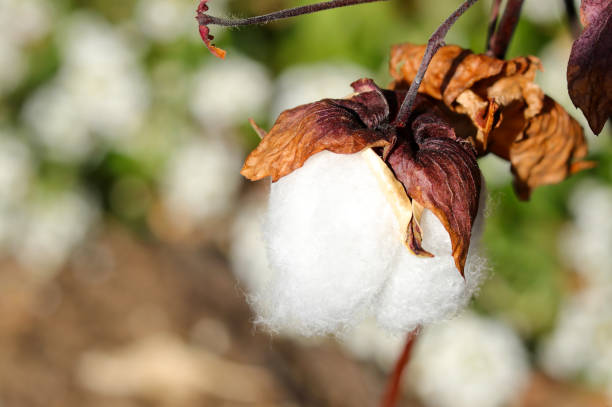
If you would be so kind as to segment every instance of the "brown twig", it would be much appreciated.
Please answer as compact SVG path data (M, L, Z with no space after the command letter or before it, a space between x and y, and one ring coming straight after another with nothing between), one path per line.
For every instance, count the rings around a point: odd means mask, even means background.
M385 393L381 401L380 407L392 407L396 405L398 399L400 387L401 379L406 366L410 359L413 347L420 332L421 327L417 327L408 334L404 348L400 356L397 361L393 371L389 379Z
M497 24L500 9L502 0L493 0L493 4L492 4L487 33L486 47L488 48L492 37L495 31Z
M387 0L333 0L314 4L287 9L259 16L240 19L228 19L211 16L203 13L198 13L197 19L200 26L213 25L217 25L231 27L250 25L265 24L273 21L313 13L325 10L336 8L381 1L389 1Z
M459 17L478 0L467 0L446 19L431 36L427 44L426 50L415 78L411 84L409 89L403 101L397 116L393 124L398 127L404 127L409 119L420 85L431 60L435 54L444 44L444 39L449 30Z
M504 59L508 47L518 22L523 2L523 0L508 0L506 7L498 25L498 28L489 41L487 54L494 56L500 59Z

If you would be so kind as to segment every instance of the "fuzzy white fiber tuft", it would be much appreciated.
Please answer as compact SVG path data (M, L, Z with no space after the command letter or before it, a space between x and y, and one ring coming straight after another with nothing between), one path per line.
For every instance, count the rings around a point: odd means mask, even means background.
M419 258L411 254L401 241L398 222L375 177L361 154L344 155L323 151L309 158L303 167L282 178L271 186L269 205L263 228L272 275L264 288L252 297L252 303L258 314L257 321L273 331L296 331L307 336L343 332L355 326L367 315L374 315L381 326L395 333L411 330L417 325L443 320L452 316L465 306L478 285L483 265L471 249L466 266L466 280L460 276L453 261L449 235L435 215L425 210L421 221L425 248L435 254L434 258ZM479 240L481 227L476 224L471 246ZM481 201L480 219L483 210Z

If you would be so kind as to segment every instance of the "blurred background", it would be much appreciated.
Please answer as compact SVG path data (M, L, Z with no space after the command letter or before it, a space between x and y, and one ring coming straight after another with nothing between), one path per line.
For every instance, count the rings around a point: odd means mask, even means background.
M368 75L382 85L389 82L387 67L390 45L401 42L423 43L459 1L395 0L330 11L263 26L232 30L212 29L216 44L229 51L225 62L212 57L201 42L194 19L197 0L0 0L0 406L375 406L403 339L387 336L368 321L343 339L306 340L288 335L272 337L256 329L244 293L259 288L268 271L258 228L266 198L266 182L250 184L238 175L243 159L259 140L246 121L250 116L267 129L281 110L321 98L346 96L351 81ZM545 69L536 81L586 127L591 157L599 165L560 184L536 190L529 203L520 203L513 194L508 164L491 156L480 160L490 194L484 243L492 272L468 311L463 317L427 330L418 345L404 387L403 406L612 406L612 141L609 125L597 139L591 134L581 113L570 104L564 75L572 41L561 0L527 0L508 57L529 54L541 57ZM481 0L453 27L446 41L483 52L490 1ZM309 3L304 0L210 0L210 15L249 16Z

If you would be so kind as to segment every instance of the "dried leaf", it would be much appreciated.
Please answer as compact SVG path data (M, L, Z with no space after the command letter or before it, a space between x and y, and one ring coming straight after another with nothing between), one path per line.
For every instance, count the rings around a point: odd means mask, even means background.
M472 146L458 138L451 127L437 116L431 113L423 113L415 118L412 124L413 143L405 139L401 140L389 156L389 162L397 178L401 181L410 197L415 201L431 211L439 218L451 237L453 255L456 266L462 275L469 247L472 226L478 210L481 177ZM419 230L413 228L412 233L418 234Z
M612 115L612 75L610 69L612 65L612 2L608 0L583 0L581 6L581 19L586 28L573 44L567 68L568 91L574 105L581 109L594 133L599 134L607 121Z
M535 186L558 182L578 170L590 167L590 163L579 163L586 153L586 144L581 127L558 105L544 94L534 82L536 70L542 69L540 61L534 57L520 57L505 62L485 55L475 55L456 46L445 46L434 57L421 86L421 90L444 103L453 112L469 116L475 131L463 130L466 134L458 134L465 139L471 139L480 156L491 152L511 161L518 195L522 199L527 199ZM405 44L392 49L391 71L397 81L392 86L401 88L414 79L425 47ZM537 163L530 160L537 158Z
M501 73L504 67L504 62L495 58L484 55L476 55L457 46L451 45L440 48L434 56L427 70L419 90L421 92L443 101L449 106L465 90L470 88L478 81ZM414 80L427 45L416 45L407 43L393 46L391 51L390 70L392 76L395 80L394 87L410 84Z
M528 199L532 189L541 185L558 183L577 171L592 167L593 163L579 161L587 154L587 147L585 143L582 128L562 107L549 97L545 97L541 113L529 121L520 136L512 142L509 149L512 172L515 176L514 186L520 199ZM572 160L567 159L572 156Z
M269 176L275 181L302 166L309 157L318 152L326 150L336 153L349 154L358 152L366 148L386 146L392 144L394 137L392 130L383 126L389 115L389 106L383 92L370 80L361 80L352 84L354 89L363 91L347 99L326 99L282 112L274 125L255 150L249 154L240 173L253 181Z

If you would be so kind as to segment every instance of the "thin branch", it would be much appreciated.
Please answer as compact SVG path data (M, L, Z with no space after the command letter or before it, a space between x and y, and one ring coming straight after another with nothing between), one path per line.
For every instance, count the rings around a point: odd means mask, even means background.
M523 0L508 0L504 13L499 23L497 30L490 40L487 53L500 59L504 59L508 47L518 22L523 2Z
M459 17L478 0L467 0L444 21L432 35L429 40L422 60L416 76L411 85L403 101L398 114L393 124L398 127L404 127L411 114L414 102L416 98L419 88L430 62L437 51L445 44L444 39L449 30Z
M568 21L569 26L571 31L574 38L578 38L582 31L582 27L580 23L575 5L573 0L564 0L564 3Z
M401 378L406 367L410 359L414 344L420 332L421 327L417 327L408 334L404 348L400 356L397 361L391 376L390 376L385 393L380 405L382 407L392 407L396 405L399 394Z
M197 19L200 25L217 25L231 27L250 25L265 24L277 20L308 14L330 9L355 5L374 2L385 1L389 0L334 0L287 9L259 16L239 19L228 19L211 16L201 13L198 14Z
M495 31L497 24L500 9L502 0L493 0L487 33L486 48L488 51L490 45L491 39Z

